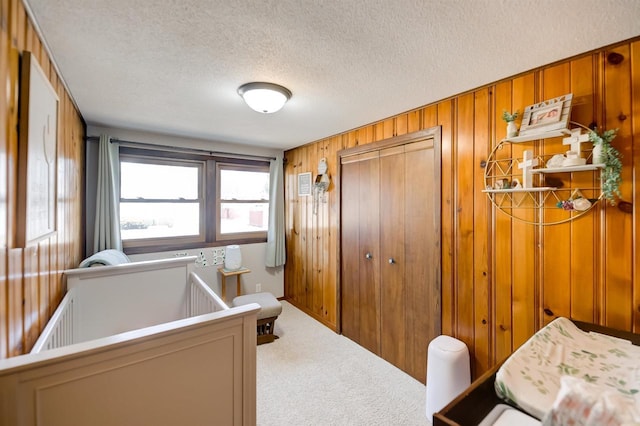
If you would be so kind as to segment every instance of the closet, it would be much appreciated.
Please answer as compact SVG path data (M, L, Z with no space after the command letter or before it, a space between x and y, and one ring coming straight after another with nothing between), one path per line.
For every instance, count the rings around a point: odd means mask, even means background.
M426 378L426 357L428 343L441 331L440 284L441 266L440 241L440 127L346 150L340 151L341 239L340 293L341 299L341 332L347 337L393 364L424 383Z

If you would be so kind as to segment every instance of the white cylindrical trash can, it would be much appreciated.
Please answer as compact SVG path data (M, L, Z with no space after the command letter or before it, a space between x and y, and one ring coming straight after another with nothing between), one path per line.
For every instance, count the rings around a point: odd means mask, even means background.
M468 349L463 342L450 336L442 335L432 340L428 347L426 387L426 416L431 422L433 414L439 411L470 385L470 362Z

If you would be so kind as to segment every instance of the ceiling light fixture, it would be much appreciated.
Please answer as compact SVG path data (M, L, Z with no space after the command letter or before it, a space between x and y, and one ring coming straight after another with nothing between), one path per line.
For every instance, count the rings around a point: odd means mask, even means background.
M281 109L287 101L291 98L292 94L289 90L282 86L276 84L263 82L251 82L243 85L238 88L238 93L244 100L249 107L254 110L261 113L274 113Z

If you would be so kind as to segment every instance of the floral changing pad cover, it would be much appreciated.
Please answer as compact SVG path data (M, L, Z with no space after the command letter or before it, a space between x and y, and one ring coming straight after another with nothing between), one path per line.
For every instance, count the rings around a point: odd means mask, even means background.
M640 347L633 345L628 341L605 335L583 331L567 318L559 317L540 330L512 354L504 363L496 374L495 389L498 396L518 406L539 419L544 419L547 414L551 415L552 407L566 405L557 403L556 398L561 398L564 392L559 395L562 377L567 376L578 379L578 383L587 383L600 394L615 398L617 411L623 406L628 414L640 412ZM578 421L574 424L592 424L585 418ZM592 418L597 413L591 413Z

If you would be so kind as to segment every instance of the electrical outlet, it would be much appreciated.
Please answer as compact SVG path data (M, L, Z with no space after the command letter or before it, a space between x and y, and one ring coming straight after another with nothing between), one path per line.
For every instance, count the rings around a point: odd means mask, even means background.
M261 283L257 283L259 284L256 284L256 293L262 292L261 291Z

